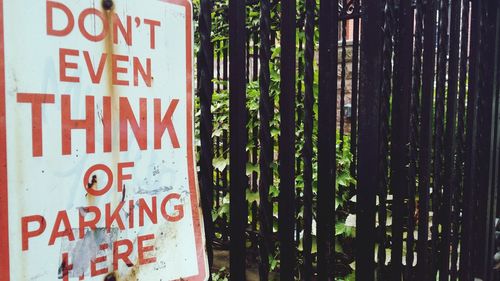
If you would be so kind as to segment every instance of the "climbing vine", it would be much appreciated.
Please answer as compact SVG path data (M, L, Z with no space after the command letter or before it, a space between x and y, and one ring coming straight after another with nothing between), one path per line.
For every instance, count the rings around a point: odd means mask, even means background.
M227 243L227 230L229 223L229 192L224 177L228 178L229 159L228 155L229 119L229 96L227 75L224 75L224 60L227 60L228 50L228 0L215 0L213 4L212 21L212 41L214 48L214 91L212 99L214 154L213 164L216 193L212 217L215 224L215 237L222 250ZM259 194L256 188L259 174L258 155L259 148L258 137L259 119L259 106L260 90L258 78L253 75L253 68L259 45L258 38L260 15L259 1L247 1L247 17L246 21L248 46L247 97L247 108L248 120L247 128L249 140L247 145L248 157L246 172L249 179L249 188L247 189L248 219L249 228L247 248L249 260L258 263L257 235L259 227L257 212L259 201ZM353 270L354 266L353 240L355 236L354 211L354 186L356 182L350 172L353 159L350 149L349 135L342 138L337 132L337 173L335 206L336 212L335 234L336 238L335 253L335 272L336 280L354 280ZM273 183L270 188L269 196L273 206L273 231L276 235L278 228L278 209L277 198L279 194L278 151L279 133L280 49L279 15L280 1L272 1L271 22L272 40L270 66L270 96L274 106L274 113L270 125L271 136L274 141ZM303 94L305 90L303 71L298 67L297 71L296 134L296 191L299 205L297 213L297 257L299 262L296 272L296 279L301 280L302 269L303 207L299 200L303 197L304 181L302 175L302 151L304 143L303 120ZM297 61L304 61L304 48L298 46L305 43L304 24L304 0L297 0ZM270 258L270 270L276 272L279 268L279 248L276 243ZM316 147L313 151L313 199L317 190L317 170ZM223 267L216 270L212 275L213 280L228 280L227 270ZM314 104L313 144L317 143L317 104ZM318 100L318 71L316 60L313 86L315 100ZM316 255L315 218L315 208L313 208L313 240L312 253ZM194 0L195 20L199 10L199 0ZM196 31L195 36L195 51L199 50L199 36ZM319 30L315 28L316 52L318 47ZM201 115L197 106L197 119ZM316 205L316 198L312 204Z

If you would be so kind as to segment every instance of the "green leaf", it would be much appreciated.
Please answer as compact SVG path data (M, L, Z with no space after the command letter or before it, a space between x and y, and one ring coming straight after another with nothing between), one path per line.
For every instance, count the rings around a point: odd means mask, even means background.
M257 164L250 163L246 163L246 175L249 176L254 172L258 173L259 171L259 165Z
M337 210L341 204L341 198L340 200L337 196L335 199L335 210Z
M222 172L228 165L229 163L229 159L226 159L222 157L218 157L213 159L213 163L212 163L215 169Z
M279 190L277 186L273 185L271 186L270 187L270 196L274 198L278 197L279 194Z
M218 217L221 218L225 215L226 215L229 220L230 208L230 207L228 203L227 203L220 205L218 212Z
M313 254L317 253L317 241L316 236L312 236L312 242L311 253Z
M246 189L246 198L247 202L251 204L251 203L255 202L259 203L260 201L260 197L258 191L254 192L253 193L250 189Z
M335 226L335 236L338 236L344 234L346 229L345 224L342 222L337 222Z

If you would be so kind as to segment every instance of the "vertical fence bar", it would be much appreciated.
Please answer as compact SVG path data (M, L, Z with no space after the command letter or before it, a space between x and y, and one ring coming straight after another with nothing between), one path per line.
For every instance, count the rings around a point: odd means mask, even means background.
M391 176L390 187L393 194L392 217L393 217L392 230L391 272L392 280L401 280L402 268L403 240L404 209L404 201L407 191L407 179L408 171L407 167L408 159L408 153L407 144L409 136L409 105L411 89L412 46L413 16L410 0L400 1L397 12L395 28L394 82L394 86L392 102L391 135Z
M211 41L211 17L212 5L210 0L200 0L200 19L199 23L200 35L200 49L198 57L199 83L199 89L201 116L200 125L200 139L201 143L200 162L201 175L200 176L201 186L202 207L204 219L206 246L210 266L212 265L213 259L212 245L213 233L213 225L211 212L213 205L213 192L214 188L213 167L212 163L213 157L213 142L212 138L213 124L213 118L211 108L213 89L213 74L214 58L213 47Z
M485 245L486 263L484 280L498 280L498 273L495 269L496 263L493 258L496 252L495 233L495 229L497 213L497 196L499 185L499 169L500 147L499 122L500 116L499 107L498 84L498 66L499 58L498 49L500 36L499 32L500 24L500 18L498 18L500 11L497 7L498 3L495 1L487 1L485 18L483 34L486 37L482 45L484 53L480 53L490 60L482 66L483 74L489 75L483 78L491 80L482 83L484 91L486 95L491 95L492 104L491 129L490 149L489 174L486 213L486 241Z
M492 237L495 215L492 209L492 205L495 201L494 190L494 177L498 172L494 164L492 136L494 132L491 128L493 123L492 117L494 112L495 106L493 97L495 76L494 78L495 37L496 31L496 1L492 0L484 0L480 2L481 26L479 39L480 41L479 70L478 81L479 85L478 124L478 156L479 164L478 178L480 189L479 201L480 215L479 235L482 235L481 240L487 242L482 246L480 264L482 273L480 277L487 281L492 280L493 257L492 252L494 245Z
M499 33L500 23L500 18L498 18L500 10L497 9L497 3L493 2L489 2L488 12L489 10L488 20L489 32L488 34L490 42L488 42L489 48L488 57L493 57L489 63L493 64L487 69L493 72L489 78L491 83L491 88L485 91L491 91L492 98L491 137L489 180L488 207L487 231L486 246L487 248L486 253L488 261L488 273L485 278L487 280L498 280L498 272L494 269L497 263L493 258L496 252L496 229L495 229L497 213L497 199L499 184L499 180L500 136L500 126L499 122L500 118L498 84L499 79L498 76L499 56L498 51L500 35Z
M273 113L273 104L269 96L270 78L269 60L271 56L270 45L270 5L269 0L260 0L260 73L259 77L260 93L259 107L260 121L260 128L259 135L260 145L259 164L260 168L259 189L260 204L259 205L260 231L259 251L260 255L259 275L261 281L267 281L269 270L269 255L273 246L272 237L272 207L269 201L269 189L272 184L272 173L271 164L273 161L273 149L270 128L270 123Z
M379 163L379 155L378 150L372 147L379 147L379 112L381 81L380 72L382 68L382 45L383 5L384 1L380 0L363 1L364 13L362 19L360 75L359 112L358 182L357 197L358 201L357 208L357 224L356 247L357 251L364 254L356 254L356 280L363 281L371 281L375 280L374 272L375 268L374 260L375 234L376 189L372 183L378 183L380 179L377 170L372 167L373 163Z
M247 221L247 214L246 191L248 184L248 180L246 176L246 169L247 155L245 150L247 142L247 135L246 124L247 122L245 70L245 23L246 13L244 1L236 0L229 0L229 68L230 118L230 212L230 274L232 279L246 281L245 273L246 245L245 229Z
M500 186L500 180L498 171L500 163L500 109L499 105L500 99L500 80L499 76L500 70L500 5L498 2L490 8L496 11L495 42L494 55L495 59L493 88L495 114L492 118L494 123L495 132L494 146L495 144L495 166L491 171L493 177L491 198L492 198L490 210L492 214L493 220L490 231L491 238L490 253L490 258L492 258L492 262L491 266L496 269L498 262L493 256L497 254L496 222L496 218L500 216L500 206L498 198ZM491 280L496 280L500 279L500 273L496 270L492 270Z
M478 49L477 56L473 59L477 60L477 65L475 65L474 76L475 81L473 87L477 96L476 99L475 133L474 140L476 147L476 151L472 152L476 162L474 180L476 183L474 192L476 208L472 211L474 216L473 223L473 241L485 238L485 227L486 223L485 204L485 187L487 187L487 173L485 170L485 164L481 165L487 158L486 154L489 149L484 147L486 141L485 138L490 138L484 136L485 132L485 115L491 116L483 111L489 108L487 99L482 91L484 89L482 82L484 72L483 68L484 58L482 53L484 37L484 16L485 12L483 8L484 1L475 1L473 4L473 11L475 8L477 15L477 37L478 43L475 47ZM475 271L472 277L485 278L485 271L486 265L484 247L474 247L472 262Z
M377 188L379 201L378 210L378 240L379 246L377 254L378 261L377 280L384 280L388 279L386 265L387 229L387 190L389 179L388 171L389 159L388 155L389 151L389 130L390 99L392 88L392 65L393 45L392 41L393 25L393 16L394 2L390 0L385 1L384 12L383 43L382 50L382 72L381 93L379 111L379 134L380 139L378 148L380 157L378 164L379 180Z
M252 70L251 64L252 50L251 46L252 40L252 28L245 22L246 41L245 62L245 71L246 81L245 88L250 83ZM252 126L253 122L254 122L252 113L250 108L246 107L247 117L247 123L245 128L247 132L247 143L245 149L247 152L247 164L251 165L253 160L252 157L252 150L251 145L253 137ZM250 249L252 249L254 245L253 243L251 230L252 228L252 222L249 216L253 214L251 209L247 214L245 232L248 236L250 243ZM249 175L247 175L249 182L249 188L245 193L245 197L246 199L246 192L250 191L251 191L254 183L254 179L251 172ZM245 0L245 9L251 6L251 3L247 3ZM247 169L245 167L245 173L247 173ZM248 97L247 98L247 102L249 102ZM252 252L250 250L250 255Z
M444 256L440 249L440 229L439 225L443 223L441 215L443 195L442 194L445 180L443 172L444 161L443 157L444 139L443 135L444 131L446 88L446 75L448 43L448 14L449 0L439 0L439 7L438 47L437 62L436 95L436 100L434 120L435 124L434 139L434 170L433 179L434 183L433 188L432 203L433 209L432 232L433 248L432 261L433 267L431 277L435 278L438 270L445 266ZM443 279L447 271L440 275Z
M423 37L423 0L416 0L415 20L415 33L413 59L412 88L412 93L410 103L410 162L409 173L408 196L408 226L406 264L407 280L415 280L413 264L414 260L414 233L416 225L416 192L418 175L417 174L418 152L419 116L422 69Z
M447 93L446 126L445 133L444 161L445 169L444 173L445 177L443 192L442 217L443 221L442 226L441 259L441 263L440 280L449 280L450 270L451 227L452 223L451 210L452 196L455 192L456 188L456 174L454 161L456 152L455 136L456 128L456 114L458 86L459 57L460 23L460 15L461 5L460 1L452 1L450 8L450 33L448 82Z
M471 3L470 45L469 60L467 101L466 139L465 149L464 182L463 200L464 198L462 241L460 264L460 276L461 280L473 280L476 270L475 263L472 262L476 257L476 253L474 243L475 232L474 223L477 198L477 182L476 178L477 172L477 157L476 153L477 145L477 132L476 130L477 116L477 77L479 47L479 17L478 0Z
M429 276L429 244L428 240L429 234L429 213L430 195L432 144L432 129L433 125L432 118L434 95L434 74L436 51L435 52L436 36L436 0L431 0L424 3L424 39L422 85L422 95L421 102L422 106L421 113L421 125L419 139L420 152L419 155L419 182L418 186L419 200L419 216L418 231L417 254L417 280L428 280Z
M304 98L304 140L303 155L304 169L303 173L304 183L304 214L303 212L304 222L303 249L304 257L304 281L312 281L313 277L312 237L312 212L313 198L312 183L313 179L312 174L313 145L312 140L314 124L314 113L313 109L314 101L313 85L314 81L314 46L315 12L316 0L306 0L305 40L306 38L304 60L305 58L305 66L304 81L305 85Z
M468 251L464 236L466 225L465 215L460 218L460 212L464 214L468 198L465 198L464 180L465 164L465 153L466 149L465 142L466 98L467 90L466 85L468 77L467 77L469 45L469 14L470 6L468 0L462 0L462 14L460 48L460 57L459 90L458 108L457 129L456 139L457 141L457 155L455 168L457 172L457 182L458 188L455 194L455 205L454 224L455 222L454 231L455 235L454 240L454 249L456 249L452 258L452 271L451 281L456 280L460 276L458 270L458 262L462 263L461 258L459 262L459 254ZM460 278L460 280L465 280L465 278ZM461 265L459 268L462 269ZM460 251L458 250L460 246Z
M494 105L497 113L492 117L494 121L496 133L495 137L495 151L496 155L495 166L491 171L493 179L491 195L491 206L490 213L491 211L490 232L490 250L491 266L495 268L499 263L494 257L497 252L496 223L496 218L500 217L500 206L498 197L500 192L500 173L498 172L500 165L500 104L499 106L500 98L500 80L499 76L500 72L500 3L496 2L492 2L490 8L494 14L495 27L491 29L495 32L493 40L495 47L493 48L494 52L495 61L493 79L493 85ZM492 280L500 280L500 273L496 270L492 270Z
M318 106L318 160L317 213L317 260L318 280L322 281L327 280L331 280L331 273L330 259L333 254L333 246L331 242L334 229L334 189L335 182L332 174L333 166L332 153L334 152L335 132L336 124L335 120L336 110L336 98L337 42L338 24L337 1L325 0L320 0L320 6L319 29L320 34L319 43L319 83Z
M333 84L332 86L330 111L330 119L332 123L330 124L331 136L330 144L332 149L331 149L329 154L330 168L330 176L332 184L324 194L323 192L324 198L322 204L323 215L320 223L330 224L325 227L326 238L329 239L328 244L328 261L329 265L328 274L329 278L334 279L334 270L333 266L335 263L335 245L336 241L335 234L336 217L335 208L335 188L337 177L337 152L336 148L337 132L337 112L338 108L337 104L338 86L338 52L339 46L338 42L339 34L339 18L338 1L333 1L334 11L332 15L333 25L331 28L333 34L332 65Z
M280 74L281 78L279 102L280 108L280 127L279 150L279 173L280 177L279 190L279 207L278 211L280 250L280 280L287 281L294 281L295 265L296 262L294 238L295 214L295 104L296 46L296 24L295 20L296 6L295 0L283 0L281 3L281 55L280 62L281 70Z

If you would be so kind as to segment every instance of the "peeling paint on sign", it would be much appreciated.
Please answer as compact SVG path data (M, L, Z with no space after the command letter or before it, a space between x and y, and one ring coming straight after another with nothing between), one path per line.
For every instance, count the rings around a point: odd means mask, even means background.
M0 121L3 129L0 133L0 273L0 281L51 280L149 280L208 280L202 221L194 162L193 95L192 7L188 0L86 0L0 1Z

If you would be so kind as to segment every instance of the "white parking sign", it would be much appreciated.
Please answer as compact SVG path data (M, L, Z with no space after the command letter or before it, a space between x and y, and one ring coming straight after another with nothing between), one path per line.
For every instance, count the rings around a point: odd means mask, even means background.
M196 175L194 149L192 8L189 0L80 0L0 1L0 165L0 281L107 280L207 280L208 272Z

